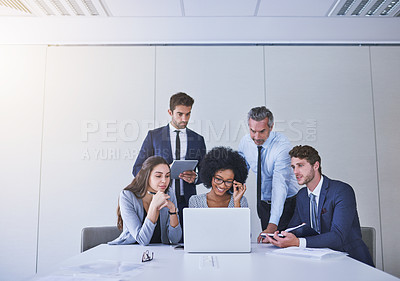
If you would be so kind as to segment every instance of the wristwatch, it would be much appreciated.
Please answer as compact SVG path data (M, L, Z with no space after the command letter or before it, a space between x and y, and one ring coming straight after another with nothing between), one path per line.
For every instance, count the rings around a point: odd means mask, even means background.
M175 210L175 212L170 212L172 211L168 210L169 215L176 215L178 211L177 207Z

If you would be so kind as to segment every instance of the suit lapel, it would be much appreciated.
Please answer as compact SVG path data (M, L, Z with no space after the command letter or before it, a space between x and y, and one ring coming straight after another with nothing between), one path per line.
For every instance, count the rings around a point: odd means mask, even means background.
M320 220L321 216L321 211L325 201L329 186L329 178L328 178L324 176L323 179L323 183L321 188L319 201L318 204L318 220Z
M192 140L194 140L194 136L193 131L189 130L191 129L186 128L187 140L187 147L186 152L185 159L190 160L191 158L190 159L191 152L190 154L191 149L193 149L192 147L195 142Z
M164 127L162 131L162 138L161 142L162 142L161 148L166 150L162 151L162 155L168 163L172 163L173 159L172 153L171 142L170 138L169 125L167 124L168 125Z

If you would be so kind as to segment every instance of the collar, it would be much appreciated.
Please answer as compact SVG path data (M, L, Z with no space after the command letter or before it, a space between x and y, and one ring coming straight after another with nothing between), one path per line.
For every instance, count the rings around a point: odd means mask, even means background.
M175 133L176 130L179 130L181 133L186 134L187 132L186 127L183 129L176 129L171 123L171 122L168 123L170 134L171 136L174 132Z
M319 182L313 192L312 192L307 188L308 196L311 193L313 193L317 198L321 195L320 194L323 182L324 177L325 176L321 175L321 178Z
M271 131L269 136L265 142L261 145L263 147L263 151L270 146L271 142L273 141L276 136L276 132L275 131ZM248 134L250 142L256 147L258 147L254 142L252 138L251 140L250 134Z

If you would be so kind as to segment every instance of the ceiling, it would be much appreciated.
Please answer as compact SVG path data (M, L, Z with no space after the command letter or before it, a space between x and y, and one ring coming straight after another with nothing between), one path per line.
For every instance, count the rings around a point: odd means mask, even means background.
M400 0L219 0L0 0L0 44L214 44L400 44Z

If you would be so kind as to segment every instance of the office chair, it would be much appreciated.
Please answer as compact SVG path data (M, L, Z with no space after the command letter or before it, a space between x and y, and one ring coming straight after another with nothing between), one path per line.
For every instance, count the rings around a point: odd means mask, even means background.
M116 226L103 226L101 227L86 227L82 229L81 236L81 252L83 252L100 244L103 244L108 242L111 241L119 236L121 232Z
M371 227L361 227L361 229L362 239L367 246L372 258L375 265L376 265L376 233L375 228Z

